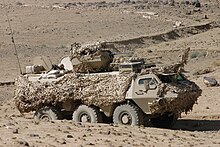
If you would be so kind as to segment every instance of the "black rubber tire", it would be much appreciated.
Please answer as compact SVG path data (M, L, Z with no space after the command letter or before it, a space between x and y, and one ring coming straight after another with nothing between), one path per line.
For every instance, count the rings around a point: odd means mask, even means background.
M81 117L86 117L87 121L84 121L86 122L93 123L98 123L102 122L102 119L101 114L98 110L97 108L90 107L86 105L81 105L74 111L73 116L73 121L78 122L84 122L82 119L84 119Z
M138 107L132 105L126 104L122 105L121 105L117 107L116 108L113 114L113 120L114 124L125 125L129 125L133 126L142 125L143 123L143 117L142 113L139 109ZM126 121L123 120L123 119L124 116L126 119ZM125 117L128 117L129 118L127 118Z
M168 112L164 113L162 116L155 118L151 118L150 120L151 124L155 127L162 128L172 128L172 127L176 122L178 118L178 115L174 113Z
M36 111L34 115L34 120L37 121L46 121L57 120L61 119L61 114L60 110L59 110L54 107L49 106L45 106L37 110Z

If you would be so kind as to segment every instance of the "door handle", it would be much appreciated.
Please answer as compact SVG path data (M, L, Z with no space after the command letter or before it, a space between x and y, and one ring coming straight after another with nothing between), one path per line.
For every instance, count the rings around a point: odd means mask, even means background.
M138 95L143 95L144 93L144 91L142 90L137 91L139 92L134 92Z

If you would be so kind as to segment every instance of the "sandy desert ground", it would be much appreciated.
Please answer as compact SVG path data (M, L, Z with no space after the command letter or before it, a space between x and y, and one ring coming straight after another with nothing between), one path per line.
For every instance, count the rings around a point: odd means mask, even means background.
M87 0L83 1L75 0L5 0L6 5L0 0L0 82L13 82L19 73L16 56L11 39L11 34L5 11L7 9L16 44L21 65L23 72L26 65L31 65L33 57L41 55L44 56L49 56L54 63L58 63L61 57L69 54L69 48L71 43L76 42L84 43L100 41L112 42L116 46L118 50L124 53L133 53L137 56L149 59L149 62L160 62L168 64L177 61L180 54L184 50L190 46L191 50L188 63L185 70L188 77L199 85L203 91L202 95L199 99L192 112L187 115L183 114L172 129L162 129L150 127L143 127L117 126L110 124L87 124L75 123L69 120L35 123L33 120L33 114L20 114L15 107L13 100L13 91L15 87L12 85L0 85L0 146L216 146L220 146L220 87L206 87L203 82L203 77L206 76L215 78L220 81L220 0L201 0L201 7L196 7L192 5L184 3L180 0L176 0L173 6L163 4L148 0L107 0L103 1L97 0ZM205 74L204 70L211 71ZM174 26L180 22L181 25Z

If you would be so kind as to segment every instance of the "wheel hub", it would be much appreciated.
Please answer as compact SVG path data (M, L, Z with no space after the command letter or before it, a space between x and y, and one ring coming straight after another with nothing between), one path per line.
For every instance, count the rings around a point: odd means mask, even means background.
M129 114L124 114L124 116L123 114L121 118L122 124L130 124L131 122L131 118Z
M82 123L83 122L90 122L91 121L90 117L86 114L83 114L80 119Z

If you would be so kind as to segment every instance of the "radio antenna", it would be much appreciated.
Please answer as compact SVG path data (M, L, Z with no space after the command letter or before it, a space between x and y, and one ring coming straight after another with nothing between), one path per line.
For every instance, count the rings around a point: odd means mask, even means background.
M11 31L10 35L11 33L11 39L14 47L15 53L17 59L18 67L21 75L22 73L20 61L18 55L18 53L14 38L14 36L10 21L9 19L7 7L5 1L6 0L3 0L5 8L5 11L7 19L9 25L10 33Z

